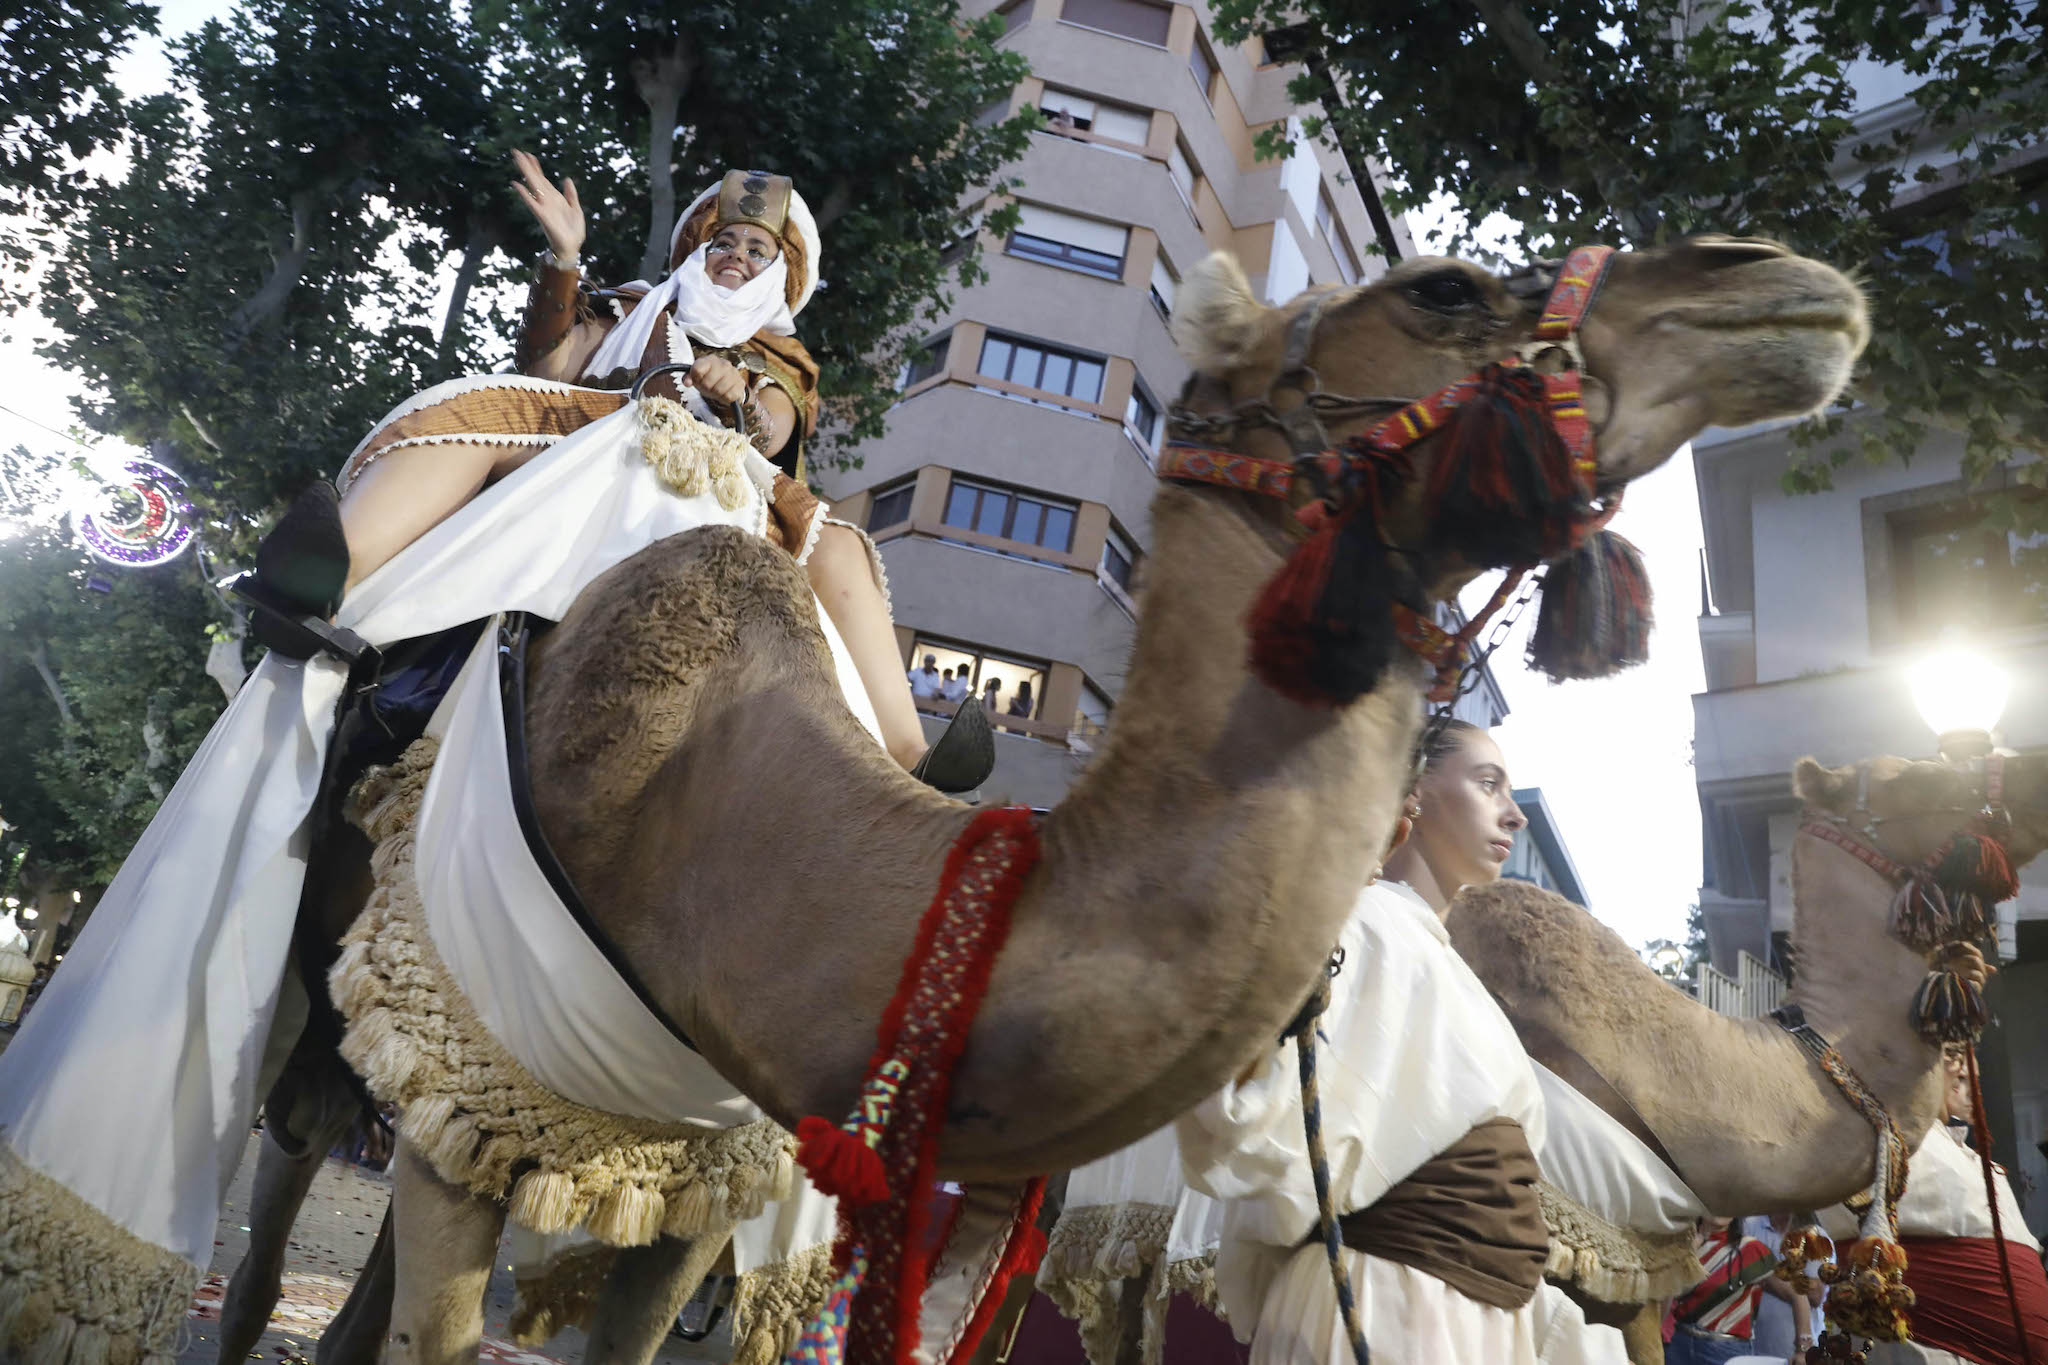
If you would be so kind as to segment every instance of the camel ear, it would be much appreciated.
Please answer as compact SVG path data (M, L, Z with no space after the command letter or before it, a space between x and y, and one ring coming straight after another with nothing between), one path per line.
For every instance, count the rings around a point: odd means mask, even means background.
M1841 809L1847 801L1854 779L1854 767L1830 769L1809 755L1798 760L1793 773L1793 790L1803 803L1833 810Z
M1229 253L1215 252L1192 271L1178 290L1169 330L1177 347L1196 371L1212 375L1227 372L1246 362L1257 343L1265 307L1258 301L1237 259Z

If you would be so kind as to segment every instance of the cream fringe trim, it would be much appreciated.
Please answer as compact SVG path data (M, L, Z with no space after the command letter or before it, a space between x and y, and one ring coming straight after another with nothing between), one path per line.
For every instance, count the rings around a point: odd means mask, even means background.
M784 1260L760 1266L740 1276L730 1308L734 1351L730 1365L774 1365L795 1348L803 1327L823 1307L835 1280L830 1245L820 1244L805 1249Z
M582 1227L599 1241L616 1246L647 1244L662 1235L688 1237L722 1232L794 1188L794 1140L768 1119L721 1131L606 1113L570 1102L544 1089L491 1035L432 948L412 875L414 818L439 745L431 739L415 743L393 767L373 770L351 795L351 817L373 841L376 889L347 936L328 983L348 1027L340 1051L379 1098L402 1105L400 1132L444 1180L484 1197L509 1200L509 1217L538 1232L551 1235Z
M538 1347L563 1329L588 1324L605 1281L618 1258L618 1249L598 1243L582 1243L563 1250L531 1274L518 1275L515 1280L516 1300L508 1325L514 1343L525 1348Z
M1544 1220L1551 1233L1551 1248L1545 1274L1574 1284L1592 1298L1615 1305L1652 1302L1675 1296L1702 1280L1705 1272L1695 1253L1689 1231L1661 1236L1611 1224L1547 1182L1538 1182L1538 1196Z
M1121 1304L1127 1281L1156 1278L1173 1221L1173 1208L1163 1205L1129 1202L1069 1208L1062 1212L1051 1234L1037 1284L1060 1312L1076 1322L1090 1365L1115 1365L1123 1335ZM1164 1306L1157 1312L1161 1330L1155 1333L1149 1292L1144 1314L1144 1336L1163 1336ZM1143 1342L1148 1362L1156 1361L1159 1342Z
M60 1183L31 1168L0 1143L0 1355L30 1365L175 1365L179 1333L201 1276L197 1266L126 1231Z

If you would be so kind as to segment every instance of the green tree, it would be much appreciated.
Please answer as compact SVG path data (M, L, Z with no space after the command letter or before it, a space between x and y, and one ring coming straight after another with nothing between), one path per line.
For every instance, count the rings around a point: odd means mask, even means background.
M1858 450L1874 460L1911 459L1932 425L1960 431L1971 479L2022 452L2024 481L2048 487L2048 376L2041 255L2048 238L2048 84L2041 80L2041 7L2026 0L1935 6L1876 0L1467 0L1451 5L1418 0L1221 0L1218 27L1238 37L1269 31L1308 64L1293 93L1328 107L1312 131L1377 159L1401 182L1388 201L1398 212L1445 194L1466 216L1465 249L1486 222L1507 220L1521 250L1552 253L1575 240L1647 244L1697 230L1764 235L1863 274L1875 328L1853 395L1876 411L1849 445L1839 410L1801 429L1805 457L1787 476L1791 487L1816 488ZM1858 90L1890 67L1912 87L1910 96L1866 114ZM2007 500L2005 515L2044 518L2042 500ZM1343 91L1331 102L1323 72Z
M42 354L85 381L84 426L149 448L187 477L216 570L244 559L272 508L311 479L329 474L386 410L439 379L503 364L538 234L509 192L508 149L523 145L578 182L591 217L591 275L630 279L647 241L666 242L678 183L690 192L730 166L767 165L795 176L824 227L824 285L801 324L820 362L842 453L880 428L900 350L919 321L938 314L950 281L978 278L974 250L957 251L980 186L1006 189L1001 167L1022 152L1032 118L977 120L1025 75L1022 59L994 47L995 22L963 23L954 0L770 0L744 10L700 0L665 9L531 0L247 0L173 45L173 90L109 110L123 136L113 170L54 181L34 207L48 242L37 305L56 333ZM154 806L156 777L175 774L219 704L221 688L238 670L237 620L191 559L143 573L87 566L58 531L46 527L6 540L0 571L0 810L13 826L0 853L97 877L113 869ZM686 45L687 73L661 63Z
M89 178L86 158L112 144L124 130L120 96L112 78L112 63L137 35L157 32L157 10L145 0L49 0L31 9L21 8L0 18L0 216L8 220L0 230L0 260L10 267L1 297L17 305L22 297L13 273L31 261L40 247L38 220L27 216L39 203L77 187Z
M733 167L761 167L792 175L814 212L824 239L823 286L802 319L800 333L818 359L842 450L880 432L910 328L943 312L948 281L980 278L974 253L955 260L970 199L1009 188L1001 169L1022 154L1035 114L994 121L980 117L1012 91L1028 70L1021 56L995 46L1000 20L964 23L953 0L763 0L739 9L721 0L692 0L653 12L634 0L505 0L482 13L515 38L551 106L550 134L572 121L624 130L628 163L565 159L541 135L543 162L576 180L591 221L588 272L604 279L659 278L677 213L697 190Z

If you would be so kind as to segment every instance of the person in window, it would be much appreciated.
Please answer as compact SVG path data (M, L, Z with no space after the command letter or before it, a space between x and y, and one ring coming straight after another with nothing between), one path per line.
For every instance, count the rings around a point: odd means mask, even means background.
M1064 109L1056 109L1048 116L1047 131L1062 137L1073 138L1078 130L1077 125L1071 113Z
M963 666L954 671L942 687L942 696L945 701L956 707L967 699L969 691L968 667Z
M982 697L983 710L991 714L999 714L1001 710L999 695L1002 685L1001 679L992 677L986 682Z
M917 701L934 699L941 695L943 679L937 667L935 654L925 654L921 667L910 670L907 676L912 698Z
M1672 1303L1671 1334L1665 1346L1665 1365L1719 1365L1750 1353L1754 1317L1762 1294L1761 1282L1775 1270L1776 1258L1765 1243L1744 1233L1726 1217L1708 1216L1699 1221L1695 1248L1706 1273L1705 1278Z
M1542 1279L1550 1242L1538 1202L1536 1153L1545 1139L1545 1110L1537 1076L1509 1021L1451 943L1441 917L1462 885L1496 881L1525 819L1512 798L1501 752L1484 730L1454 721L1424 745L1424 770L1381 876L1363 889L1338 941L1343 960L1318 1029L1321 1118L1344 1246L1339 1256L1374 1360L1535 1365L1625 1365L1620 1333L1587 1325L1578 1307ZM1175 1125L1188 1185L1225 1203L1216 1258L1217 1296L1234 1331L1250 1343L1249 1365L1346 1365L1352 1358L1322 1242L1304 1126L1295 1042L1274 1049Z
M1028 718L1032 717L1034 704L1031 683L1028 679L1020 681L1007 709L1007 714L1014 717Z

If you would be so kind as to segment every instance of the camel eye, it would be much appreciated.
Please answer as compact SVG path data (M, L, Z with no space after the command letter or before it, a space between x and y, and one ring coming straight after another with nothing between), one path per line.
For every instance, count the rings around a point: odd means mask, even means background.
M1452 311L1471 307L1481 303L1479 291L1470 278L1460 272L1444 272L1426 277L1409 286L1410 295L1421 305L1437 310Z

